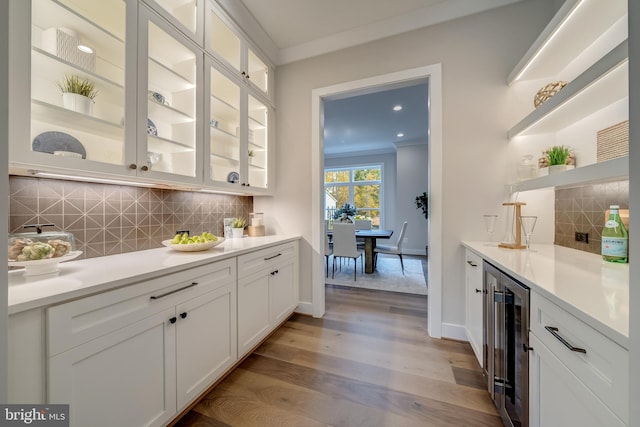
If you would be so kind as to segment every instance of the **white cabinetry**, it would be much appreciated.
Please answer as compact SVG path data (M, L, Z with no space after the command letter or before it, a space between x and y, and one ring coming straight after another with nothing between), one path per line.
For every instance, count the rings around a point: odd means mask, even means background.
M470 344L479 362L480 366L483 366L483 286L483 262L482 258L473 252L467 249L465 257L466 306L466 312L465 331Z
M297 242L292 242L238 257L238 356L242 357L252 349L291 314L297 305L298 297L297 277L298 273L298 247Z
M532 348L530 366L530 423L532 427L573 425L590 426L624 426L628 421L628 368L629 362L627 350L623 348L534 291L531 295L531 321L530 344Z
M71 421L77 426L88 425L163 425L197 397L236 362L236 275L234 259L216 263L53 307L48 310L48 401L52 403L71 403Z
M520 191L542 188L624 178L628 176L628 158L600 163L596 163L596 139L597 131L627 119L628 114L627 8L626 0L614 0L607 2L596 0L567 0L509 76L509 83L519 87L515 92L527 93L527 102L531 102L537 89L553 81L561 80L568 81L568 85L513 126L508 133L509 138L517 141L511 147L514 163L520 155L531 154L536 158L548 147L556 145L566 145L573 149L577 157L577 168L563 173L516 183L511 186L511 191Z

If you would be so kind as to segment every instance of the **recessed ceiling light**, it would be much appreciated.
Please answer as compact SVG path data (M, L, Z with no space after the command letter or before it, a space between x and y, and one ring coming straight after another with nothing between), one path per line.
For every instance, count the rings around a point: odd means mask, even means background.
M401 132L397 134L397 137L404 137L404 133Z
M397 105L393 107L394 112L395 111L398 111L402 110L403 107L401 105Z
M86 45L83 45L81 44L76 47L81 51L85 53L91 54L94 52L92 48Z

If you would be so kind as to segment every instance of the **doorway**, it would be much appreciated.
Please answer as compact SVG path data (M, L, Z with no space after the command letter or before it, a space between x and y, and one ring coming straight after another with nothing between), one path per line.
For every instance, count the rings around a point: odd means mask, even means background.
M430 251L428 271L429 294L428 303L428 319L427 323L429 336L441 338L442 321L441 316L442 286L441 282L442 260L440 248L442 247L442 212L440 208L442 197L442 109L441 64L427 66L316 89L312 92L312 242L317 254L314 258L312 268L312 308L314 317L322 317L325 308L324 293L324 257L322 256L324 244L324 111L324 101L351 96L355 93L362 94L377 92L383 88L406 85L411 85L424 81L428 82L429 165L429 209L428 234Z

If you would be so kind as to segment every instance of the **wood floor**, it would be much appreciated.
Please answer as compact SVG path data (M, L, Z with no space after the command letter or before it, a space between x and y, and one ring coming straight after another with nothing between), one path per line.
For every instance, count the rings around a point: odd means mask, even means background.
M322 320L296 314L250 356L176 425L181 427L232 426L361 426L365 427L382 426L503 426L487 393L480 368L468 344L454 341L432 339L426 336L426 297L362 289L327 286L326 291L326 315Z

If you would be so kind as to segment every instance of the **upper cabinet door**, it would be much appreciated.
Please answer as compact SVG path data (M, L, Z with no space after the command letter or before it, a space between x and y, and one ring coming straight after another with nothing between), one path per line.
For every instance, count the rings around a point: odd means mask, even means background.
M185 34L193 40L196 44L202 45L203 41L203 20L204 2L196 0L143 0Z
M202 54L194 44L174 29L155 17L149 10L141 6L140 11L138 56L139 62L137 164L130 167L137 167L139 175L157 178L170 173L169 180L198 183L202 178L202 125L201 113L202 97Z
M248 161L248 183L251 188L268 189L268 164L269 158L268 154L269 142L269 109L267 105L259 100L250 95L248 98L248 135L247 133L248 147L247 155Z
M30 139L19 138L19 147L12 142L12 159L22 163L52 165L57 168L81 170L107 171L122 170L125 163L125 134L124 130L126 81L125 74L125 47L127 8L125 1L96 2L89 0L33 0L31 4L31 60ZM19 100L14 104L17 109L22 109L23 101ZM20 2L19 7L29 8L29 2ZM16 78L15 85L22 85L22 80ZM28 70L28 65L20 71Z
M247 79L258 89L265 95L269 95L269 69L265 62L261 59L258 56L254 51L249 48L247 51Z

